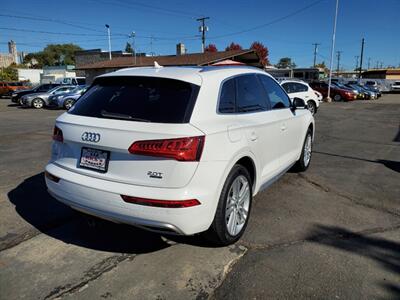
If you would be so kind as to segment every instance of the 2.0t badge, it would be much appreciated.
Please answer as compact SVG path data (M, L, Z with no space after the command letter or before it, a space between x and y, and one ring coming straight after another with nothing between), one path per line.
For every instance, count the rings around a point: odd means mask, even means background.
M82 141L98 143L100 141L100 137L101 137L99 133L89 132L84 132L81 137Z

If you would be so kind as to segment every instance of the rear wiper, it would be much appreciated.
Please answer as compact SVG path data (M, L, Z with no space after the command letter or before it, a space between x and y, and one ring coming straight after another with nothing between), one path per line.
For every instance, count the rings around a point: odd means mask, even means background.
M144 122L152 122L149 120L140 118L136 118L130 115L118 113L110 112L108 112L104 110L102 110L101 113L102 116L105 117L111 118L128 120Z

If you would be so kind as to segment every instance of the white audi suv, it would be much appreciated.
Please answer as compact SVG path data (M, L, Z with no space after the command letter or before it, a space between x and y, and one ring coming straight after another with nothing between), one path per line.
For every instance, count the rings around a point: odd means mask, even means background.
M79 211L115 222L126 223L162 233L189 235L204 232L206 236L221 245L231 244L238 240L244 232L249 219L253 197L277 179L293 166L300 171L306 170L310 163L315 126L313 118L302 99L294 99L293 104L284 90L273 78L261 70L249 67L160 67L124 69L97 77L89 89L70 110L57 118L54 130L51 160L46 167L45 174L48 190L55 198Z

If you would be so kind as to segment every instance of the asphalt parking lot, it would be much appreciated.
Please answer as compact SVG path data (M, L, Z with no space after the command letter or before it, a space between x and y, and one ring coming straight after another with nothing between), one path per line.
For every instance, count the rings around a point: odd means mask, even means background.
M73 297L77 299L190 299L194 298L239 299L291 298L346 299L400 299L400 94L389 94L376 101L356 101L349 103L323 103L316 117L316 137L312 162L309 170L303 174L289 173L256 197L247 231L241 241L230 247L214 248L196 237L176 238L163 236L127 226L104 222L89 226L82 216L56 201L47 194L43 177L43 169L50 155L51 135L55 118L63 111L23 109L10 104L9 99L0 100L0 299L49 299Z

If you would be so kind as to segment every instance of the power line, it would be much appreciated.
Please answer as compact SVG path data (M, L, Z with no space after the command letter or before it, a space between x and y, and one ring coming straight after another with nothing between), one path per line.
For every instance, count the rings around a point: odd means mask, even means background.
M209 38L211 39L218 39L230 36L232 36L252 31L265 27L269 26L284 20L300 13L316 5L325 0L318 0L293 12L284 16L278 18L271 21L267 23L262 24L246 29L230 33L212 37Z
M102 31L91 28L86 27L59 20L51 19L52 18L36 17L30 17L17 15L1 14L0 15L2 17L7 17L11 18L24 19L38 21L51 22L66 25L90 31L101 32L103 32Z

